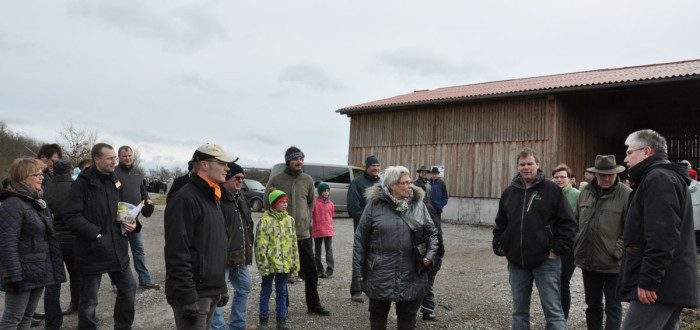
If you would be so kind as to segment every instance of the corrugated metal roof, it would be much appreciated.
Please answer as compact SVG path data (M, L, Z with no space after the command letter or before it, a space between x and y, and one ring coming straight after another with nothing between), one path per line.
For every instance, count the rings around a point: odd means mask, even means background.
M458 86L418 91L411 93L343 108L336 111L342 113L371 108L382 108L407 105L414 103L457 99L524 92L550 90L575 87L602 85L649 80L653 80L700 75L700 59L687 61L610 69L606 69L554 75L517 79Z

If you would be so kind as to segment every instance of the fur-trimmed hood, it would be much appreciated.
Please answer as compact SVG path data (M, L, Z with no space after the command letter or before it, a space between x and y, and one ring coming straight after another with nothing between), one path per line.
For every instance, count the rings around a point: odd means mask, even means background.
M386 194L382 188L382 183L380 182L366 189L364 195L368 203L370 204L378 202L381 200L394 204L391 200ZM425 191L419 187L413 185L412 190L411 202L422 201L425 195Z

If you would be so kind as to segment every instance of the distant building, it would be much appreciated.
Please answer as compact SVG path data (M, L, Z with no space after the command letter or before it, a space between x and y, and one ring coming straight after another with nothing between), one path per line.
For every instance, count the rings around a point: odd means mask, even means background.
M412 169L424 164L444 165L450 201L443 214L443 218L470 223L493 223L499 196L517 172L515 154L523 147L531 147L541 154L540 166L547 174L557 163L566 162L579 177L586 168L591 166L596 154L615 154L620 161L625 158L624 138L637 129L652 128L668 138L670 159L674 161L688 159L693 165L700 163L700 59L680 62L590 71L501 81L425 90L343 108L336 111L351 118L348 159L349 163L361 163L368 155L375 155L385 164L400 164Z

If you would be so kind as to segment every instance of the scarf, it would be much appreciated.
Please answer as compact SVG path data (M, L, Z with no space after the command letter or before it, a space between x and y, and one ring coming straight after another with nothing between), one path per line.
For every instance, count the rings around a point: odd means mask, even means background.
M17 187L9 186L9 190L26 197L32 200L32 204L40 210L44 210L47 206L46 202L42 199L43 191L40 190L38 191L23 183L20 183Z
M409 203L411 199L413 193L411 190L411 196L404 198L399 199L395 197L389 192L388 187L382 186L382 189L386 196L388 196L392 202L393 202L396 207L396 211L400 213L403 213L407 211L409 207Z
M220 199L222 195L221 189L219 185L205 178L201 175L198 173L197 175L207 183L210 187L214 188L215 200L220 200Z

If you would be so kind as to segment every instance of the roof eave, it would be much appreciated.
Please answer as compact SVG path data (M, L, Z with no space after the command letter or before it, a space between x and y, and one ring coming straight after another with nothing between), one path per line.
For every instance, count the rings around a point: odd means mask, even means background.
M336 110L336 112L342 114L350 116L352 114L369 110L384 110L398 108L407 108L418 107L424 105L433 105L469 101L478 101L494 99L552 94L559 94L575 92L581 92L619 88L622 87L635 87L659 84L667 84L685 81L700 80L700 75L690 75L688 76L632 81L613 83L567 87L536 90L508 93L492 94L453 98L439 99L405 103L390 104L357 108L344 108Z

